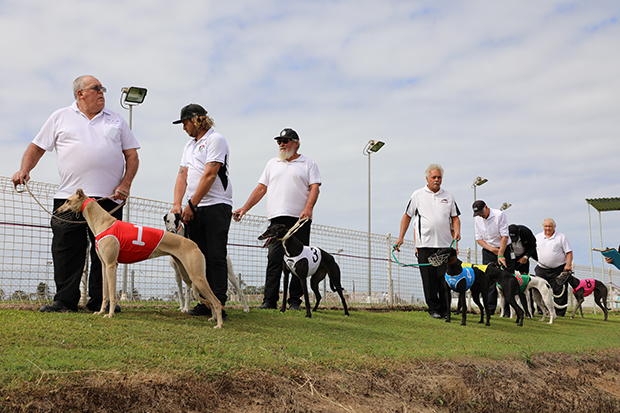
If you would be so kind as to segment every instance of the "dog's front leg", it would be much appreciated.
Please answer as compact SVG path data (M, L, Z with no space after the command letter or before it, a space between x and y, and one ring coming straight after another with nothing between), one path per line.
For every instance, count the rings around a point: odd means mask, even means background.
M283 264L283 294L281 312L283 313L286 311L287 297L288 288L290 271L288 267L284 262Z
M444 278L443 284L444 282L444 298L446 305L447 311L446 318L445 322L450 323L451 321L451 313L452 295L452 291L450 287ZM457 303L457 307L458 309L458 305Z

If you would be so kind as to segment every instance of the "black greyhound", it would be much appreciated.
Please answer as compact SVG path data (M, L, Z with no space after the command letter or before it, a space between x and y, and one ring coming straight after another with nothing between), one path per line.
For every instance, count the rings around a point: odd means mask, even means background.
M486 273L491 281L498 284L507 303L513 308L517 315L516 323L520 326L523 326L524 315L524 311L516 302L515 296L518 295L523 305L526 306L527 301L524 293L520 291L519 283L516 277L509 272L503 269L496 263L491 263L487 265Z
M316 311L322 298L319 291L319 284L329 273L330 286L333 291L337 292L341 299L344 309L345 315L349 315L348 308L342 291L340 268L332 255L319 248L305 246L293 235L289 235L289 230L284 224L272 224L265 232L258 237L259 240L267 240L266 245L277 240L283 243L285 254L283 265L284 278L283 283L283 296L281 312L285 312L286 306L289 276L291 272L300 279L304 295L306 311L306 317L311 318L310 305L306 278L310 277L312 290L316 297L316 304L312 311Z
M577 309L579 309L583 320L583 317L582 303L584 302L584 298L593 292L594 294L595 303L601 308L605 316L603 321L607 321L608 317L607 302L608 289L602 282L594 279L587 279L581 280L575 277L574 277L572 269L571 271L563 271L557 278L557 282L564 285L564 289L567 283L571 285L575 297L578 303L573 312L571 318L573 319L576 313ZM559 298L563 293L558 296Z
M444 282L445 297L448 310L446 320L446 322L451 322L451 314L450 310L452 298L451 290L459 293L459 306L461 306L462 318L461 325L466 325L467 311L465 296L467 289L468 280L465 276L466 273L473 275L470 288L472 298L480 310L481 317L479 323L484 323L484 318L486 313L486 326L490 326L490 315L487 310L488 308L488 293L490 281L489 278L483 271L476 267L463 268L462 263L458 258L455 248L443 248L436 253L439 255L448 255L448 259L446 269L446 278ZM454 289L447 281L451 278L454 285ZM482 305L479 297L482 296Z

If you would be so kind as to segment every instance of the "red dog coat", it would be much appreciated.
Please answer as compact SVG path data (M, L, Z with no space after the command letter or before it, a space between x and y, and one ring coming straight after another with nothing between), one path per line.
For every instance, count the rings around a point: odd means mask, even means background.
M99 251L99 242L106 237L114 237L120 245L119 255L117 259L119 263L133 263L143 261L149 258L153 252L158 246L163 238L164 234L163 230L147 227L138 226L133 224L117 220L111 227L96 235L96 247ZM92 198L88 198L83 202L81 210L83 212L88 203L95 200Z

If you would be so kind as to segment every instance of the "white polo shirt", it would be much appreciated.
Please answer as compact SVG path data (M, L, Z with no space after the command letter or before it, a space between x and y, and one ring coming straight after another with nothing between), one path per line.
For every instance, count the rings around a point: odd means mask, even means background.
M412 193L406 209L406 214L414 219L413 225L415 234L414 235L415 243L416 247L427 248L442 248L450 246L453 239L451 231L452 218L461 215L454 198L451 193L441 188L435 193L426 186Z
M209 206L219 204L227 204L232 206L232 186L228 174L228 169L229 149L226 141L224 137L210 128L204 136L197 141L192 138L187 143L184 149L181 161L181 166L188 169L186 194L187 200L191 199L195 193L200 180L206 169L206 164L212 162L218 162L222 164L221 168L225 168L228 184L225 190L222 180L218 175L208 192L196 206Z
M555 231L551 237L547 238L543 232L536 235L538 263L541 267L548 269L552 269L566 264L566 254L573 251L564 234Z
M300 154L298 158L291 161L280 160L279 158L273 158L267 164L259 180L259 183L267 186L267 219L282 216L299 217L307 202L310 191L310 185L315 184L321 184L321 176L317 165L313 160Z
M57 162L60 179L60 186L54 198L64 199L75 193L79 187L89 196L98 197L106 197L112 195L114 190L120 183L124 174L125 166L124 150L141 148L128 125L120 115L105 108L91 120L79 110L76 101L70 106L57 110L49 117L33 141L35 145L47 151L57 150Z
M509 235L508 222L506 216L502 211L490 208L489 216L485 219L480 216L475 216L475 241L483 240L490 246L498 249L501 245L502 237L508 237L507 245L511 245L511 240Z

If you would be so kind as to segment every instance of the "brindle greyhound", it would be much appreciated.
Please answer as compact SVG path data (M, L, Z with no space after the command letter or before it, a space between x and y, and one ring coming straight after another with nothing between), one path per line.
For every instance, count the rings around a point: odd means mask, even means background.
M484 318L486 313L486 326L490 326L490 315L488 311L488 293L490 281L486 273L479 268L475 266L463 268L462 263L458 258L455 248L443 248L436 253L439 255L449 254L446 269L446 279L444 282L445 297L448 310L446 319L446 323L451 321L451 314L450 309L452 298L451 290L459 293L459 304L461 305L462 319L461 325L466 325L467 311L465 296L467 289L467 283L471 284L469 288L471 292L472 298L480 310L481 317L479 323L484 323ZM448 283L449 278L453 280L454 288ZM479 297L482 296L482 305Z
M567 283L571 285L575 297L578 303L573 312L571 319L574 319L577 309L579 309L583 320L583 314L582 305L584 301L584 298L594 292L594 299L596 304L601 308L604 313L604 321L607 321L608 317L607 303L608 289L602 282L594 279L587 279L581 280L574 277L572 269L571 271L563 271L557 278L558 283L562 284L565 289ZM562 295L564 291L558 296L553 297L558 297Z
M289 276L291 272L300 279L304 295L306 311L306 317L311 318L310 305L306 278L311 277L311 287L316 297L316 303L313 311L317 311L321 298L319 291L319 284L329 273L330 286L332 290L338 293L344 308L345 315L349 315L348 308L344 297L340 278L341 274L339 266L332 255L319 248L304 246L289 230L284 224L272 224L265 232L258 237L259 240L267 240L265 246L274 241L279 241L283 244L285 255L283 266L284 277L283 284L283 296L281 312L286 312L286 305Z
M220 302L214 295L205 277L205 261L204 256L196 244L192 241L176 234L152 228L138 226L119 221L102 208L95 200L86 196L82 190L78 189L56 212L60 213L70 211L77 214L82 213L88 225L97 238L96 251L102 263L103 286L102 303L100 311L94 314L103 314L109 301L109 312L105 317L113 317L116 303L116 271L119 262L124 263L136 262L151 258L167 255L175 258L185 281L192 284L194 294L200 301L214 310L214 317L210 319L218 322L214 328L221 328L223 324L221 315L222 307ZM120 224L122 231L117 232L113 230ZM153 233L152 244L148 238Z

